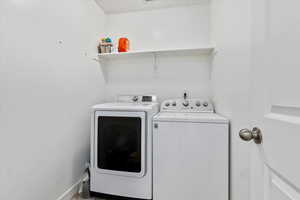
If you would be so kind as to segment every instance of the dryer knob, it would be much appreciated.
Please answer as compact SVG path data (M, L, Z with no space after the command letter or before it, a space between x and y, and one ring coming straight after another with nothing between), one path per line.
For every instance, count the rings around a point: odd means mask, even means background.
M139 98L137 97L139 96L134 96L132 99L133 102L137 102Z

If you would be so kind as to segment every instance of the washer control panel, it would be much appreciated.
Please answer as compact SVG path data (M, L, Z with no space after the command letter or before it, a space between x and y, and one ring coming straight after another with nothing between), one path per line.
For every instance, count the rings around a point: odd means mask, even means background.
M214 112L214 108L212 103L210 100L196 99L176 99L172 100L168 100L164 101L161 105L161 112L199 112L212 113Z

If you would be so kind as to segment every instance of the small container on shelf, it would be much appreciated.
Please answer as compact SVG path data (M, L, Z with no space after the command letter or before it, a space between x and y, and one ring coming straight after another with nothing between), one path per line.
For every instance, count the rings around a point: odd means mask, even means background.
M108 53L112 53L113 46L112 41L110 38L103 38L98 46L98 52L99 54Z
M118 52L128 52L130 48L130 43L128 39L126 38L120 38L119 41Z

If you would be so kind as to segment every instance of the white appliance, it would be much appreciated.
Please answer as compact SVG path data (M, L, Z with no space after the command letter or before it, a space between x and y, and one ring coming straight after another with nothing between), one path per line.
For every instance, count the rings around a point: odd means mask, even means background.
M129 96L119 96L116 102L97 105L93 106L92 119L91 144L91 191L98 194L99 196L108 195L142 199L152 199L152 118L160 110L155 96Z
M158 200L181 200L185 199L190 200L194 199L221 200L229 200L229 123L227 119L215 113L212 102L198 99L179 99L165 101L161 106L161 112L153 118L153 177L153 199Z

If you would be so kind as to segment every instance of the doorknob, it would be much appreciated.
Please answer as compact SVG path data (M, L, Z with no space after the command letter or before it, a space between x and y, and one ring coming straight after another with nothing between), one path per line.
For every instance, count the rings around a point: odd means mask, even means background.
M247 141L251 141L253 139L256 144L261 144L262 142L262 134L260 129L256 127L252 129L252 131L248 129L244 129L240 130L239 135L242 140Z

